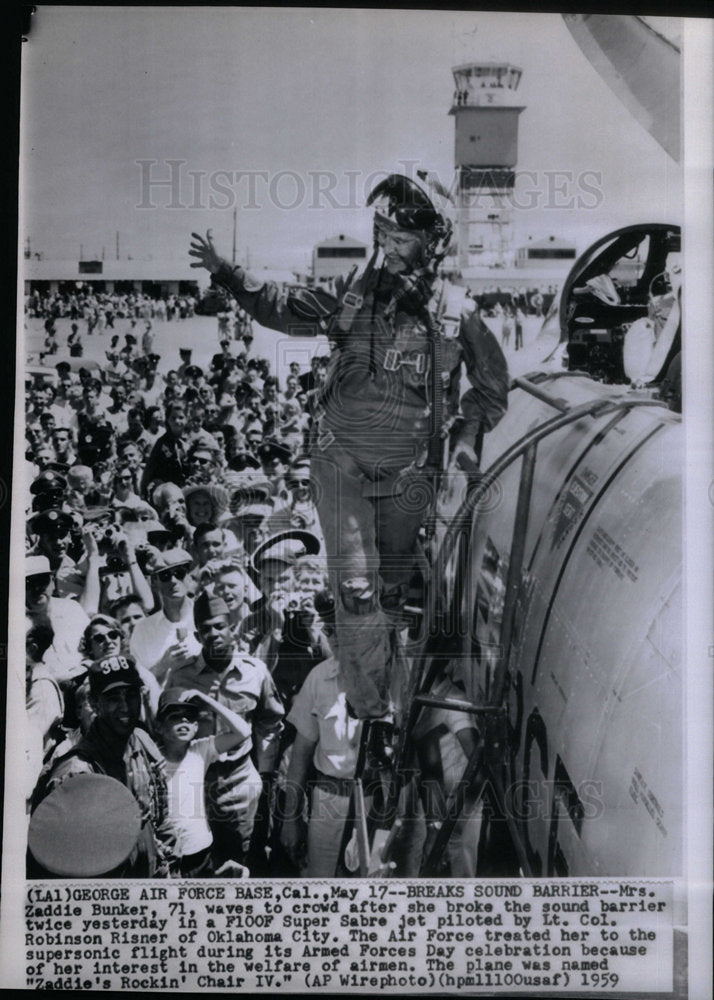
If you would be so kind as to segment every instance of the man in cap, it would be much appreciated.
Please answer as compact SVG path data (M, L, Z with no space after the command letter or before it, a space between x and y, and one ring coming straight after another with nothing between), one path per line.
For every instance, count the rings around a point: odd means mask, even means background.
M197 659L171 670L166 687L203 691L251 723L251 737L236 750L223 756L206 773L206 788L209 816L214 837L214 853L218 862L232 858L240 862L248 857L258 805L263 789L269 787L277 758L284 711L271 676L263 662L237 649L231 629L228 606L221 598L203 593L196 599L194 607L195 635L202 648ZM197 735L204 736L225 730L212 713L202 714Z
M140 804L141 831L124 874L126 878L168 877L177 866L174 851L176 835L169 814L165 767L162 755L148 734L138 726L141 706L141 679L131 658L115 655L98 661L89 673L90 700L96 715L87 733L69 752L51 761L39 779L33 800L33 809L62 782L80 774L97 773L111 777L127 787ZM81 817L78 817L77 849L81 850Z
M252 612L239 636L244 636L253 652L267 664L287 712L307 675L316 664L331 654L331 648L315 610L315 593L327 583L323 563L319 557L320 541L309 532L295 530L281 533L266 540L253 555L252 568L258 579L263 598L254 604ZM315 588L312 584L316 577L320 580ZM315 571L306 572L308 563ZM255 634L250 634L254 622Z
M229 876L233 873L225 866L217 871L211 856L213 837L208 824L205 807L204 782L206 771L221 755L233 750L250 737L251 729L247 721L208 695L196 690L167 689L160 697L156 717L157 740L165 759L168 777L169 812L177 832L177 852L180 876L190 878L207 877L213 874ZM213 712L225 728L220 734L197 738L202 705Z
M465 459L476 465L479 434L492 428L505 412L509 382L505 360L493 336L459 292L438 279L438 266L450 244L452 226L445 206L437 210L435 199L447 194L425 174L417 180L393 173L375 187L366 204L375 206L373 254L364 272L346 288L342 281L332 307L313 306L315 330L324 330L337 347L325 386L318 390L320 398L311 453L311 470L335 598L338 653L351 705L360 718L381 719L389 712L394 639L415 567L418 532L431 510L435 492L433 484L441 465L439 449L447 408L457 409L462 362L471 386L461 401L461 428L455 440L448 473L453 474ZM190 252L194 267L205 267L261 325L290 334L305 334L306 305L296 295L284 297L274 283L262 281L219 257L208 232L205 239L194 233Z
M85 410L79 413L78 452L79 461L84 465L95 466L98 462L107 461L111 458L114 435L114 428L107 418L104 410L94 410L90 412ZM95 390L91 386L88 392L91 397L95 394Z
M188 595L189 572L192 562L191 556L182 549L170 549L160 553L153 564L152 581L158 592L161 609L136 624L130 640L130 651L141 665L152 672L161 685L172 669L186 664L194 659L200 651L200 646L193 634L193 601Z
M99 571L101 560L96 541L92 532L85 529L82 534L85 556L78 564L69 556L70 536L75 524L73 515L58 507L51 507L34 514L28 521L29 531L38 539L31 553L47 557L54 580L54 594L58 597L75 597L88 614L97 613L100 594Z
M33 497L51 492L63 495L66 490L68 485L66 477L59 472L48 469L42 471L33 481L30 486L30 492ZM60 506L60 504L56 504L53 506Z
M244 619L239 632L241 639L247 643L251 651L255 651L272 632L282 630L284 623L284 610L291 596L296 591L294 569L298 560L305 555L317 555L320 550L320 540L309 532L300 530L289 530L268 538L256 547L251 560L251 575L258 584L262 597L252 605L250 614Z
M203 383L204 375L203 370L200 366L193 364L186 367L184 375L184 379L188 387L198 390Z

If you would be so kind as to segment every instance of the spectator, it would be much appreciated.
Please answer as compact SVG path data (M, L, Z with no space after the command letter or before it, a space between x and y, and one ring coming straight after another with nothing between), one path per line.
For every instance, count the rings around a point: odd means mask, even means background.
M235 636L237 636L239 627L248 611L251 601L257 599L259 595L253 583L247 573L240 564L232 560L216 560L208 563L204 569L204 578L207 584L211 585L215 595L223 599L228 609L230 624Z
M179 548L162 552L156 563L152 576L158 590L161 609L137 623L130 640L130 649L137 662L153 673L161 686L171 670L189 663L199 654L200 646L193 634L193 600L188 596L187 577L192 560L189 554Z
M193 533L193 549L199 569L203 567L211 560L216 559L223 559L237 551L238 544L232 532L219 526L212 522L205 522L197 527Z
M250 738L251 728L248 721L201 691L170 689L161 696L157 716L157 742L165 758L168 782L169 813L177 833L176 853L179 860L180 877L195 878L228 874L229 861L217 866L211 856L213 837L206 816L204 784L207 769L224 755L239 748L244 741ZM221 734L197 738L200 713L199 704L210 710L226 729Z
M215 441L211 435L211 443L206 443L206 439L201 437L190 447L187 468L187 480L192 484L208 484L215 483L219 474L218 451Z
M194 660L171 670L166 687L196 690L209 694L221 704L244 716L251 724L251 738L210 767L206 775L210 822L214 837L216 862L220 863L231 858L243 862L248 858L256 815L261 794L266 799L276 762L282 725L283 709L269 673L264 663L236 649L230 627L228 607L222 599L203 594L197 599L194 611L197 638L202 646L201 654ZM199 736L211 735L216 725L215 717L204 713L199 728Z
M52 436L52 441L55 453L55 457L57 461L65 463L67 466L71 466L76 462L77 458L73 445L72 431L68 428L55 426Z
M286 505L278 507L268 519L266 526L270 534L295 529L305 529L316 535L322 543L322 534L316 507L312 499L310 472L310 463L308 458L301 458L293 461L285 475L284 483L289 496L289 501Z
M347 821L362 724L348 712L344 682L337 659L331 657L318 664L311 672L296 697L288 717L296 732L287 773L283 817L280 840L289 857L306 878L332 878L336 873L344 828ZM310 819L306 830L304 821L308 779L314 769L315 775L311 783Z
M128 788L140 804L141 831L124 875L131 878L165 877L171 875L176 865L174 852L175 832L168 813L168 799L164 761L158 749L148 734L138 727L141 703L141 681L132 660L121 656L112 656L98 662L90 674L89 682L90 698L96 716L87 733L69 752L52 759L40 776L33 798L33 809L62 782L80 774L97 773L113 777Z
M113 497L110 504L114 509L137 509L145 507L145 503L135 491L137 486L135 472L129 464L118 464L113 475Z
M137 622L147 617L140 598L135 593L128 593L116 599L111 606L111 614L116 620L122 630L125 644L127 648Z
M142 495L147 496L153 487L165 482L171 482L183 487L189 471L186 456L186 441L184 435L186 424L186 412L184 404L177 401L168 405L166 416L167 430L155 443L148 457L142 480L141 489Z
M59 684L64 684L84 672L78 650L80 641L89 619L77 601L72 599L52 596L53 581L49 561L45 555L27 555L25 561L26 585L25 599L27 615L33 623L48 621L53 631L53 638L43 654L43 662L53 679Z
M54 594L58 597L76 597L87 613L97 612L100 592L99 577L100 560L96 541L92 532L86 529L83 534L86 557L79 565L68 555L70 532L74 523L72 517L60 508L54 507L31 516L28 523L30 530L38 539L32 553L47 557L54 580Z
M144 420L145 432L151 448L155 444L156 440L161 436L165 426L162 408L157 405L151 405L146 408Z
M128 644L118 621L107 615L99 614L92 617L85 630L79 645L79 652L83 658L83 664L88 672L77 688L74 699L75 714L71 717L78 720L83 732L87 732L94 715L89 686L89 674L96 663L110 656L128 655ZM153 722L158 703L160 688L154 676L139 664L134 664L142 682L141 701L141 722L150 733L153 728Z
M37 616L33 619L28 619L25 644L26 652L26 671L25 678L26 710L30 733L28 744L28 761L33 784L28 790L28 799L41 771L43 758L52 745L53 735L61 723L64 715L64 698L58 682L43 661L54 640L54 631L48 617Z

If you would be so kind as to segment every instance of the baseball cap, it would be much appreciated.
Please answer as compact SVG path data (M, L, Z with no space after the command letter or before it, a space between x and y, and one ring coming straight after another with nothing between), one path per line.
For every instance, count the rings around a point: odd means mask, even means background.
M49 560L44 555L29 555L25 557L25 577L44 575L49 575L51 571Z
M181 700L180 696L184 693L184 689L178 688L171 688L166 690L161 694L158 705L156 716L157 721L161 720L173 709L179 708L182 710L187 710L189 715L198 720L201 710L198 705L188 700Z
M114 655L102 659L93 664L89 672L89 679L90 693L95 697L119 687L140 688L142 684L140 676L132 659L119 655Z

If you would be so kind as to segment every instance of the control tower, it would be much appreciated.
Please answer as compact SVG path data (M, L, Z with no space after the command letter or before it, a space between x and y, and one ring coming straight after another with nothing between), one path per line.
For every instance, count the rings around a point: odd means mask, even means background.
M461 268L482 265L505 265L508 250L513 244L512 194L515 183L515 168L517 161L518 119L525 107L517 103L516 93L522 74L521 69L507 62L476 62L452 67L455 89L450 114L455 116L455 166L457 178L458 236L458 263Z

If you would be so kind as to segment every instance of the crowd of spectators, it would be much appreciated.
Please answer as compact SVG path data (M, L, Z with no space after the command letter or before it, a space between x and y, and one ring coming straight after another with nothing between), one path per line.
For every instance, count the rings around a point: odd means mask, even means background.
M180 348L171 370L140 336L126 335L124 344L109 341L106 366L57 361L52 378L30 373L26 383L26 476L29 487L26 529L27 705L31 731L29 809L40 814L42 802L78 773L112 775L128 787L142 806L142 837L118 872L124 875L297 874L298 870L280 844L279 808L295 727L287 720L293 701L313 667L330 655L332 600L328 587L321 531L311 493L307 445L312 403L324 380L327 358L315 356L307 372L294 363L281 383L254 349L251 329L239 341L225 336L205 371L192 362L192 348ZM56 872L41 851L28 859L30 872Z
M115 319L154 319L170 321L190 318L195 314L198 303L198 297L192 293L157 296L134 290L106 292L94 290L89 282L71 291L41 291L36 288L25 297L25 312L27 316L46 320L68 318L73 321L83 320L87 325L88 332L114 329Z

